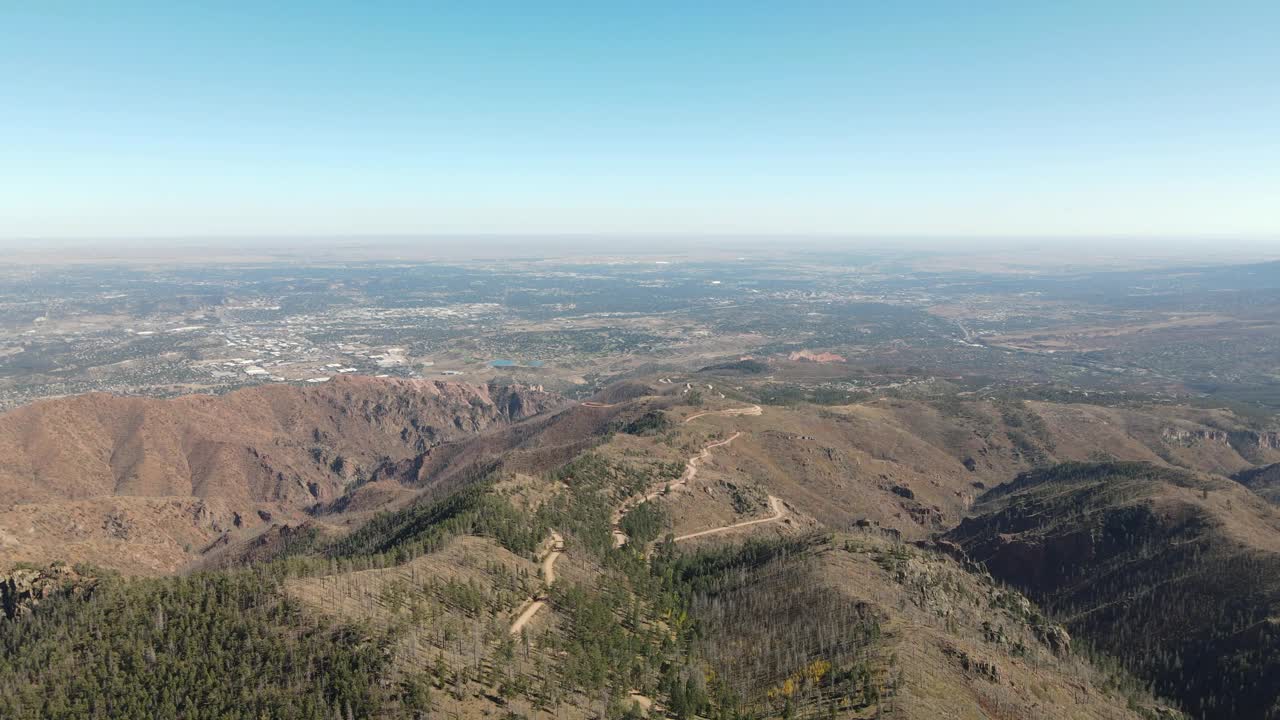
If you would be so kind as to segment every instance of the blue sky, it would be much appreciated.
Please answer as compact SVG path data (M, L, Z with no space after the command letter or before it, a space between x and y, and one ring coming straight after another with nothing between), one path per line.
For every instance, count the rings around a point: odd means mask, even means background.
M1280 2L1048 2L356 3L68 3L51 1L0 8L0 238L481 233L799 233L962 236L1077 235L1280 236Z

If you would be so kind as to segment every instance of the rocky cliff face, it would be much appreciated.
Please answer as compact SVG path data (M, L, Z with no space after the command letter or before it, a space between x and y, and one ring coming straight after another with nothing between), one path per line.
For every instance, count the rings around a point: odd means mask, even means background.
M1167 427L1162 430L1162 439L1167 442L1189 447L1204 443L1235 444L1273 450L1280 449L1280 433L1272 431L1261 432L1249 431L1230 432L1216 429L1190 429L1174 427Z
M1219 430L1197 429L1189 429L1173 427L1167 427L1162 430L1162 439L1167 442L1179 444L1188 447L1201 443L1215 443L1228 444L1228 432Z

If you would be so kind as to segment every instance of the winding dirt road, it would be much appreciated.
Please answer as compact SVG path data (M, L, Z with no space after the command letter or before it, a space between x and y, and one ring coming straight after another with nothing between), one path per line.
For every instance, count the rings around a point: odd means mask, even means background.
M564 545L564 538L556 531L552 530L550 536L551 543L549 551L543 559L541 565L545 588L542 593L529 599L523 610L512 624L509 630L511 635L518 635L529 621L546 605L546 591L555 581L554 567L555 563L563 553Z
M678 542L704 536L730 531L735 529L754 525L779 521L786 517L787 511L784 503L777 497L770 495L767 500L773 515L769 517L750 520L710 529L675 537L673 541Z
M687 459L684 473L678 480L658 486L647 492L629 498L618 507L611 517L612 534L615 547L623 547L628 541L628 536L622 530L620 525L623 517L641 503L654 499L670 488L688 484L697 474L699 464L710 458L712 449L730 444L741 435L740 430L726 439L710 443L702 448L699 454ZM745 407L703 411L685 418L682 423L686 424L698 418L709 416L758 416L763 414L763 408L757 404ZM775 517L741 523L732 527L779 520L785 513L785 507L770 495L770 504L775 512ZM699 534L724 531L730 527L712 529Z
M622 518L638 505L661 495L669 488L687 484L696 477L700 464L711 458L713 448L727 446L743 434L735 431L730 437L704 445L698 454L688 459L683 474L676 481L655 486L648 491L629 498L620 505L611 516L612 533L615 547L620 547L628 543L628 536L621 529ZM547 603L547 591L555 580L554 565L563 553L565 539L553 529L550 536L550 548L541 563L544 585L543 592L529 599L509 629L510 634L517 636L532 619ZM779 499L769 495L770 506L775 513L772 517L748 521L678 537L676 541L725 531L744 526L780 520L786 513L785 507ZM758 404L749 407L700 412L685 419L684 423L709 415L734 416L750 415L757 416L764 412ZM581 404L587 407L600 408L612 407L621 403L608 404L589 401Z
M625 500L611 515L612 533L615 547L623 547L630 539L621 528L621 522L626 514L642 503L656 498L672 487L686 485L697 476L699 465L711 458L713 449L729 445L743 434L739 431L724 439L709 443L702 448L697 455L689 458L679 479L669 483L663 483ZM558 532L551 530L550 547L541 564L545 589L541 594L530 598L509 629L510 635L519 635L536 614L547 604L547 591L555 581L554 566L564 550L564 539ZM769 517L749 520L675 537L676 542L729 531L743 527L780 521L787 516L787 509L782 500L770 494L768 501L773 514ZM743 408L700 412L685 419L684 423L710 415L733 416L760 416L763 411L759 404ZM627 699L647 713L655 707L655 701L633 689ZM611 407L620 403L608 404L588 402L583 406L601 408Z
M669 488L686 485L697 475L699 464L711 458L711 449L728 445L741 436L742 432L736 432L728 438L710 443L704 446L698 454L688 459L684 471L679 479L656 486L647 492L633 496L622 503L614 512L611 518L612 533L615 547L621 547L627 543L629 537L622 530L620 524L624 516L641 503L651 500L661 495Z
M682 421L686 424L698 418L711 415L728 416L757 416L762 415L763 409L758 405L753 405L743 408L734 408L722 410L705 411L693 414Z

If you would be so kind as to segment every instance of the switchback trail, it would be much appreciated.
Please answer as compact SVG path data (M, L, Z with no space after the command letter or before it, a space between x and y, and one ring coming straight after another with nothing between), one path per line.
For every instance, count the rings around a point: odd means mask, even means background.
M759 524L775 522L783 519L787 513L786 507L780 499L770 494L767 501L773 514L769 517L744 521L680 536L674 538L674 542L678 542L704 536L730 531L735 529Z
M549 551L543 559L541 565L545 589L540 593L530 598L523 610L512 624L509 631L513 635L518 635L529 621L546 605L547 590L555 581L554 567L555 563L563 553L564 545L564 538L557 532L552 529L550 537L551 543Z
M710 458L712 449L730 444L743 433L736 432L726 439L710 443L703 447L699 453L687 460L684 472L678 480L658 486L645 493L635 495L623 502L613 514L611 518L611 524L615 547L621 547L627 543L628 537L622 530L620 526L623 517L634 508L644 502L655 498L663 494L667 489L687 484L697 475L699 464Z

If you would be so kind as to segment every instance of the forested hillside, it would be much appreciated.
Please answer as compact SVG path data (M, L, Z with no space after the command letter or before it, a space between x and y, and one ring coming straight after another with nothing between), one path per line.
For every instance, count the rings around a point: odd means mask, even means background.
M0 621L0 717L24 720L145 718L151 717L219 719L367 717L384 709L407 711L422 704L419 691L411 684L387 684L385 677L388 661L386 634L308 613L281 592L280 580L268 571L241 571L151 580L129 580L83 568L82 574L94 579L93 587L78 597L60 592L43 600L29 614Z
M1280 608L1280 517L1269 504L1226 479L1138 463L1071 463L1026 473L981 497L975 516L947 535L1000 578L1017 586L1067 624L1072 633L1150 681L1159 692L1181 699L1188 710L1202 717L1271 718L1280 713L1280 630L1274 621Z

